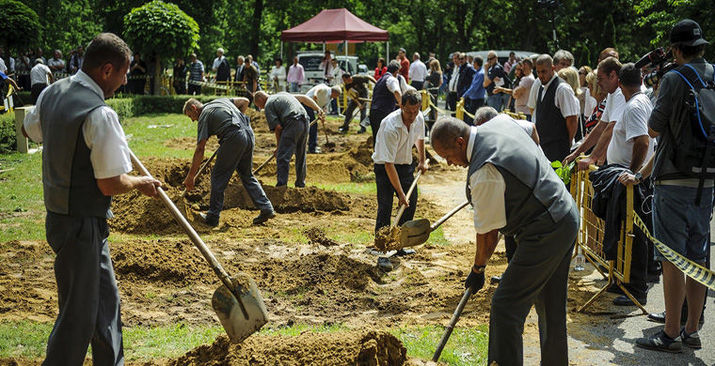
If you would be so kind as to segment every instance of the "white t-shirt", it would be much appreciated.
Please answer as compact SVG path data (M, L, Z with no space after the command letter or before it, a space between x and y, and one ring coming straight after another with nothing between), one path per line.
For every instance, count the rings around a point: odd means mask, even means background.
M475 229L478 234L484 234L493 230L506 226L506 218L505 193L506 185L502 175L492 164L486 163L469 177L469 185L471 192L471 202L474 209L474 225ZM471 127L466 156L469 162L471 159L475 138L480 127ZM494 120L487 122L490 123Z
M331 98L331 91L332 91L331 87L321 83L316 85L309 90L306 94L306 96L316 101L319 107L323 109L327 107L330 102Z
M631 97L625 105L622 114L622 118L616 120L614 127L612 136L608 146L607 155L607 160L609 164L618 164L628 167L631 165L633 146L633 140L637 137L648 135L648 121L653 109L653 106L648 97L642 93L638 93ZM647 152L644 162L648 160L655 151L655 140L650 138Z
M450 79L448 87L450 92L456 92L457 90L458 81L459 77L459 66L455 65L454 64L452 75Z
M573 91L573 90L568 83L562 81L557 87L554 100L555 106L560 110L563 117L576 116L579 114L580 108L580 104ZM540 99L543 100L547 90L551 84L558 76L555 74L549 82L543 87L543 91ZM536 98L538 98L538 88L537 90ZM536 115L536 107L533 114ZM533 84L536 85L536 80Z
M114 177L131 171L132 167L129 150L122 127L114 110L107 106L103 106L93 110L88 116L82 127L85 143L90 150L90 158L96 179L102 179ZM34 142L42 143L42 133L40 119L40 105L44 95L52 86L44 89L38 98L37 105L26 114L23 124L28 135ZM89 88L103 98L103 93L100 87L86 74L80 70L70 78Z
M8 69L3 59L1 57L0 59L0 72L7 74Z
M529 94L529 98L527 103L527 107L533 109L535 109L536 103L536 101L538 94L539 89L542 85L540 79L536 76L535 79L531 87ZM535 112L533 116L532 114L532 122L535 122Z
M619 86L614 92L607 95L605 108L603 114L602 112L601 121L608 122L616 122L622 118L623 112L625 108L626 102L621 90Z
M409 132L402 120L402 110L398 109L386 116L382 121L376 136L375 147L375 151L372 156L374 163L379 164L389 163L398 164L412 164L412 148L418 140L424 140L425 133L424 120L422 113L418 113L416 119L410 126Z
M413 62L410 66L409 72L409 76L410 80L414 81L423 82L427 73L427 70L425 65L422 61L418 59L418 60Z
M48 66L39 63L33 67L30 72L31 85L40 84L42 83L47 84L48 82L48 76L51 72Z
M523 77L522 77L516 89L524 89L530 91L522 94L520 97L516 98L515 107L516 111L526 114L532 114L527 105L529 96L533 83L536 81L532 73L528 75Z

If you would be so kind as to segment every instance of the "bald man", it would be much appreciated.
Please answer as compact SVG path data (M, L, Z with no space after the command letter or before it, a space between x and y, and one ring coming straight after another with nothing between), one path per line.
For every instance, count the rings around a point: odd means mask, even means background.
M537 309L541 342L541 365L568 365L568 353L566 323L566 309L568 270L579 224L578 209L565 186L552 169L549 161L525 131L516 123L488 123L472 128L464 122L451 117L443 117L432 127L431 140L434 150L450 164L468 167L467 196L474 208L474 222L477 246L474 263L465 282L465 287L475 292L483 287L485 267L498 242L497 232L516 237L516 250L492 298L489 333L488 364L519 365L523 364L523 350L522 337L524 322L533 304Z

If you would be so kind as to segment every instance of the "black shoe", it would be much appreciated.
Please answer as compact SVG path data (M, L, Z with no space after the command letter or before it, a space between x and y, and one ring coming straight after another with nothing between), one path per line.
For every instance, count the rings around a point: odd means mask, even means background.
M199 215L207 226L215 227L218 226L219 221L219 217L205 213L199 213Z
M648 273L646 277L646 282L649 283L659 283L660 281L660 273Z
M320 154L322 151L320 147L315 147L317 148L308 151L309 154Z
M659 351L674 353L678 353L682 352L682 343L681 338L682 337L678 336L674 339L667 336L662 330L651 337L640 338L636 340L636 345L643 348Z
M697 331L694 332L689 334L685 331L684 327L682 330L681 328L680 336L683 343L684 344L693 349L700 349L702 348L702 344Z
M265 210L261 211L259 215L253 219L253 224L255 225L259 225L276 216L275 211L271 209L272 210Z
M624 295L622 295L617 297L613 300L613 304L617 306L635 306L635 305L631 299ZM638 302L642 305L646 305L647 301L647 297L636 297L634 296Z
M339 133L343 134L347 134L349 130L349 128L346 128L340 127L338 130Z
M490 280L491 284L499 284L501 280L502 276L492 276Z
M624 293L622 289L616 284L612 284L606 291L607 292L620 295L624 295Z
M361 134L366 132L366 129L365 128L361 126L360 130L356 133L359 134Z
M658 313L651 313L647 315L647 319L654 322L664 324L665 322L665 311Z
M402 256L411 255L416 253L416 251L412 249L400 249L394 254L397 256Z
M382 269L383 271L388 272L392 271L394 268L389 258L385 257L378 257L377 264L378 268Z

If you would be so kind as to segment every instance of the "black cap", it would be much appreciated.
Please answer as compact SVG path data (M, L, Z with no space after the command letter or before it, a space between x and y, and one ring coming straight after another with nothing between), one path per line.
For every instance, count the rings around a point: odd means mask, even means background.
M697 46L705 44L709 44L709 42L704 39L702 35L702 29L696 22L690 19L685 19L678 22L671 30L670 39L671 44L678 44L686 46Z

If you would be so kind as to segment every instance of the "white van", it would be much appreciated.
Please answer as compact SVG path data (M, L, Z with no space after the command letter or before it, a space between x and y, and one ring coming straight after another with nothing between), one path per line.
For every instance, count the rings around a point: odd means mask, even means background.
M303 66L305 74L306 81L301 88L301 92L306 92L313 86L324 81L324 71L320 69L320 65L324 57L324 52L309 51L307 52L298 52L298 62ZM356 56L335 55L331 53L332 57L336 58L342 70L349 72L353 75L357 74L358 61L358 57Z

